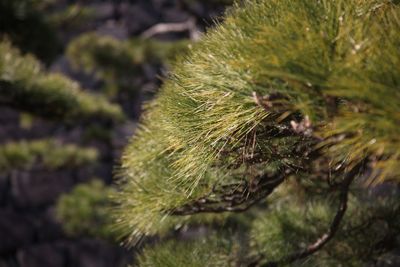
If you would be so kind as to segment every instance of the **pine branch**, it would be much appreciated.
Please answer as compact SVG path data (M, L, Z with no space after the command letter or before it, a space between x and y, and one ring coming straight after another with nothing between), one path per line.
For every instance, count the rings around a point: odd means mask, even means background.
M106 121L121 120L124 116L119 106L111 103L104 96L93 94L83 91L77 83L60 74L47 73L36 59L29 55L22 56L19 51L11 46L9 42L0 42L0 104L31 113L35 115L51 119L66 121L72 120L77 121L83 121L94 118L101 119Z
M389 1L363 1L316 1L260 0L247 2L242 6L237 6L229 12L224 23L208 33L202 41L191 49L189 54L176 63L173 73L148 111L141 131L137 134L124 155L121 176L124 180L119 198L122 208L118 211L119 225L131 232L132 237L155 233L163 227L165 218L170 214L181 215L206 212L243 211L259 198L268 195L273 186L255 193L248 189L251 185L237 184L220 191L210 190L214 184L223 185L232 181L228 174L234 171L243 172L243 177L249 177L265 163L272 169L287 165L293 168L300 183L311 189L304 193L319 194L326 191L325 181L331 182L343 177L342 169L349 170L365 157L373 159L369 168L377 182L399 180L400 175L399 110L398 84L400 80L398 51L399 21L393 14L400 14L399 6ZM347 190L344 190L340 208L324 236L305 250L295 254L294 258L305 257L321 249L335 234L347 208ZM261 259L258 264L286 257L281 249L269 258ZM264 248L272 248L275 244L269 243ZM337 191L343 186L339 180ZM280 223L271 221L272 226ZM278 228L275 234L282 234Z
M301 251L294 253L290 255L285 258L278 261L273 261L260 265L262 267L275 267L284 265L292 263L310 256L322 249L331 239L333 239L339 228L347 209L348 198L349 190L350 186L354 180L359 174L364 164L363 163L359 163L348 172L345 177L340 187L339 206L337 211L333 219L327 232L325 233L313 243L307 246L307 248ZM255 266L253 262L251 266Z
M211 213L234 212L244 212L271 194L284 180L290 173L290 171L283 171L271 177L267 174L259 176L250 182L244 181L241 183L222 186L222 188L212 190L212 192L209 196L198 199L193 202L176 209L171 212L172 215L183 216L201 213Z
M13 142L9 142L0 146L0 173L2 174L10 172L14 170L24 170L31 169L35 167L42 167L51 170L65 167L70 168L84 166L93 164L98 158L98 150L91 148L86 148L80 147L74 144L63 144L58 142L54 139L43 139L41 140L36 140Z

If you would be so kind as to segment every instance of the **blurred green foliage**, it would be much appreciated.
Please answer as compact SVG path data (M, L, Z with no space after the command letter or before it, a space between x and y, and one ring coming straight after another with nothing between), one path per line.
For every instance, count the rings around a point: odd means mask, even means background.
M14 170L27 170L36 167L44 168L48 170L52 170L64 167L70 168L72 167L85 166L94 164L97 160L98 154L97 150L90 148L84 148L71 144L62 144L56 140L52 139L46 139L44 140L38 140L30 141L26 140L17 142L9 142L0 146L0 173L5 173Z
M110 215L111 202L110 201L110 195L116 193L114 189L105 185L102 181L95 179L86 184L82 184L78 185L69 193L62 195L59 199L56 206L56 215L67 233L73 236L85 236L115 240L117 233L113 231L111 227L112 218Z
M78 30L85 26L87 24L91 22L95 17L95 11L90 7L84 6L80 4L73 4L66 7L66 8L59 11L55 11L49 14L47 19L55 28L69 31Z
M225 237L219 236L215 236L210 238L198 237L197 236L196 241L190 240L172 241L168 241L162 244L152 247L148 246L139 257L138 265L142 267L202 267L206 266L213 267L220 266L233 267L235 266L236 254L235 248Z
M92 118L97 118L107 120L121 120L125 117L119 106L111 103L104 96L84 92L77 83L60 74L47 73L36 59L30 55L22 55L17 49L13 48L9 42L5 41L0 42L0 103L47 118L66 121L75 121L86 120Z
M76 69L80 69L88 73L94 73L97 77L105 82L105 89L108 94L113 96L119 91L127 91L133 93L138 90L136 79L143 76L143 64L162 65L167 65L174 61L178 55L184 55L189 49L189 41L164 42L148 39L131 39L127 41L121 41L109 36L102 36L95 33L86 33L75 39L69 45L67 51L68 58Z

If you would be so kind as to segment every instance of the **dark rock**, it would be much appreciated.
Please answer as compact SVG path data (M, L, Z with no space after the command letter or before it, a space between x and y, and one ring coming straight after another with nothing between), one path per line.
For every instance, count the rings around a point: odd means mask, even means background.
M19 113L16 111L12 109L5 107L0 107L0 124L2 125L2 129L6 124L10 124L10 122L14 122L16 125L19 119ZM2 140L1 138L0 140Z
M114 37L114 38L119 40L123 40L127 39L128 35L128 32L126 28L123 24L122 24L111 20L106 23L102 25L97 29L97 33L101 35L109 36Z
M22 247L29 244L33 241L34 237L34 230L31 221L24 216L18 214L12 211L4 210L0 210L0 255L4 255L12 252L18 248Z
M95 90L99 90L101 86L101 83L95 75L86 73L84 72L80 72L72 67L70 62L66 56L62 55L54 61L50 67L51 72L57 72L62 73L70 77L74 80L80 83L81 88L89 88Z
M162 14L162 20L165 22L175 23L178 22L183 22L188 20L191 18L190 14L189 14L184 11L174 8L168 8L170 9L165 9Z
M193 14L198 17L205 17L208 15L207 12L206 8L200 2L194 1L190 1L190 3L187 3L186 6L187 10L191 12ZM187 2L189 2L188 0Z
M178 1L176 0L151 0L151 2L155 9L162 11L163 10L166 8L171 7L176 7L178 5Z
M9 185L8 178L6 175L1 175L0 173L0 207L5 205L6 204L6 200L8 193L9 189Z
M142 68L143 74L148 81L152 81L157 80L157 79L159 76L159 69L155 66L151 64L143 64Z
M53 242L60 239L65 238L65 234L63 232L62 225L56 220L54 212L55 212L55 208L54 207L50 207L44 212L35 216L35 220L37 236L37 241L40 242Z
M91 170L87 168L78 169L74 177L75 179L75 183L85 183L89 181L95 177L99 176L102 177L105 175L109 176L112 175L112 171L111 173L108 167L106 170L108 171L100 172L100 176L98 170L99 169L104 170L104 169L109 166L104 166L99 163L99 166L96 166L96 171Z
M126 22L127 27L131 35L135 35L140 33L146 30L155 24L159 21L159 15L156 11L141 5L134 5L127 8L124 12L124 19Z
M8 108L4 107L0 107L0 143L4 144L8 142L13 141L24 139L33 139L40 138L46 135L50 134L54 131L55 125L48 122L34 117L32 127L22 127L20 121L21 117L19 112L15 110Z
M131 137L135 131L137 127L137 123L132 121L129 121L124 124L122 124L116 128L116 129L113 133L112 140L112 144L114 149L119 152L128 144ZM115 154L115 158L120 158L121 154Z
M0 141L2 144L7 142L7 141L11 140L20 136L20 132L16 131L19 127L19 115L16 111L6 107L0 107Z
M79 242L73 243L69 243L65 244L69 257L69 262L68 266L75 267L119 267L126 266L127 262L127 255L124 255L124 251L120 247L106 243L105 241L88 239Z
M69 191L73 186L73 178L70 172L66 171L60 171L54 172L42 171L23 172L16 172L11 178L11 192L14 203L19 207L37 207L53 203L58 198L61 193Z
M112 17L113 11L113 7L112 3L108 2L103 2L99 3L93 3L89 5L88 5L91 9L95 11L94 13L96 17L94 18L97 20L106 20Z
M31 247L18 251L17 255L17 259L20 267L61 267L66 266L66 259L64 253L56 247L49 244L42 244L44 245L39 245Z

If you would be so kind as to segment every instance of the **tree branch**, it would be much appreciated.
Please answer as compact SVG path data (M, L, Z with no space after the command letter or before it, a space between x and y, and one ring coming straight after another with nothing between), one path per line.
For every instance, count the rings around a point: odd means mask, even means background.
M197 28L195 19L192 18L184 22L176 23L160 23L155 25L151 27L141 34L141 38L147 39L152 37L156 35L168 33L173 32L183 32L188 31L190 34L190 39L196 41L200 38L200 34L198 29Z
M245 182L229 185L225 185L221 188L216 188L206 197L201 198L183 206L173 210L169 214L179 216L191 215L201 213L211 213L234 212L241 212L245 211L272 193L276 187L278 187L290 173L284 171L270 177L266 174L257 177L251 182Z
M336 214L327 232L325 233L313 243L308 246L303 250L290 255L287 257L278 261L271 262L261 265L263 267L276 267L280 265L292 263L296 261L307 257L315 253L319 250L323 248L334 236L339 229L340 224L344 216L347 209L348 196L349 188L351 184L359 173L364 163L359 163L348 172L345 177L340 187L341 188L339 200L340 200L339 206Z

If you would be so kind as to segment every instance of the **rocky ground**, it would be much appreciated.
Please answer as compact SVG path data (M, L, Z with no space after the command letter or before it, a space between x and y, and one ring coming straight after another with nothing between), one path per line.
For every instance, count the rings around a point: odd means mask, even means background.
M121 247L117 244L94 238L68 236L54 216L54 205L60 195L69 191L79 183L86 182L93 177L99 177L109 185L112 181L113 167L118 160L121 150L134 130L138 114L131 114L131 120L124 124L111 129L112 137L110 141L95 140L89 141L90 146L97 148L100 152L100 162L94 167L90 166L76 169L66 169L48 170L39 165L30 170L15 170L8 174L0 174L0 267L94 267L123 266L132 261L132 252ZM213 1L147 0L138 0L124 1L86 1L86 4L95 10L95 20L76 31L60 33L64 45L83 32L94 31L106 35L111 35L121 40L140 35L154 25L160 23L173 23L193 20L197 29L201 31L223 12L224 6ZM23 127L20 122L21 114L5 107L0 107L0 143L25 139L46 138L50 136L69 143L82 143L82 135L85 125L66 126L56 122L51 122L36 118L31 127ZM89 76L72 70L64 55L60 56L49 68L53 71L62 72L79 81L86 88L95 88L99 82ZM147 66L147 77L141 77L140 83L142 87L158 88L161 81L157 78L161 71L158 66ZM190 37L190 31L162 34L156 38L171 40ZM76 1L60 1L57 8L61 9ZM140 108L132 106L132 110L139 112Z

